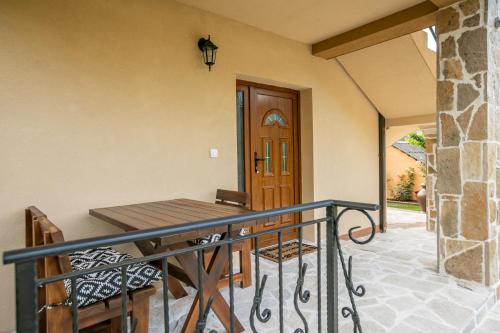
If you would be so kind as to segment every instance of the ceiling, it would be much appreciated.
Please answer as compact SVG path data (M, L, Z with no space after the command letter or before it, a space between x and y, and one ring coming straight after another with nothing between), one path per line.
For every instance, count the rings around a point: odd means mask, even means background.
M312 44L325 39L394 13L422 2L421 0L292 0L177 0L179 2L211 12L285 37L294 40L309 44Z
M358 51L337 58L350 75L381 113L388 119L419 116L436 113L436 76L435 53L426 47L426 33L422 31L395 39Z

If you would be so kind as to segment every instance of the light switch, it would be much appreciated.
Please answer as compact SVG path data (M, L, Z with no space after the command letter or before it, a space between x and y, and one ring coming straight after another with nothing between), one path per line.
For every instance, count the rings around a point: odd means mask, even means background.
M210 158L218 158L218 149L215 148L211 148L210 151Z

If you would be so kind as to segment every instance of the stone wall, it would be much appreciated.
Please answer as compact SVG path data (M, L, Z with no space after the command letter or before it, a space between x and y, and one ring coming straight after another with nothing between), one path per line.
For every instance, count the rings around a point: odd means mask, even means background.
M500 137L499 122L499 104L498 99L500 52L499 46L500 32L494 26L494 21L497 16L496 0L466 0L438 12L437 27L439 38L437 103L438 107L438 134L436 164L437 168L438 214L441 231L440 242L441 270L457 277L490 285L495 284L498 280L499 272L498 257L500 240L498 231L500 222L497 215L500 192L500 186L497 186L497 175L500 182L500 173L497 167L497 148Z
M436 232L437 212L437 198L436 183L437 179L436 156L436 150L437 146L436 141L436 136L432 137L426 134L426 193L427 197L426 206L426 227L427 231Z

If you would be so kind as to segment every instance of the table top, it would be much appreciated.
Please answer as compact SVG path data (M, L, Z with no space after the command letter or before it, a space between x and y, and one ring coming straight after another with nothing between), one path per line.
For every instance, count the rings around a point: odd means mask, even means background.
M172 226L177 226L203 220L215 218L220 218L248 213L249 209L188 199L175 199L173 200L161 201L111 207L92 209L89 210L89 214L100 219L116 226L126 231L144 230L154 228ZM161 243L170 243L183 241L200 237L215 233L221 233L226 231L225 227L216 229L216 228L197 230L179 235L170 236L161 239ZM253 226L256 222L247 222L237 226L240 228Z

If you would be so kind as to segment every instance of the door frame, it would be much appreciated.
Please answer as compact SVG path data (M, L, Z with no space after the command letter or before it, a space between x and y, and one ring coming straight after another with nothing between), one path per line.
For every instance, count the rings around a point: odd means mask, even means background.
M302 159L301 152L301 143L300 136L301 132L300 119L300 92L292 89L241 80L236 80L236 90L244 90L243 117L243 130L244 152L245 191L251 194L252 157L251 146L250 142L251 138L250 113L250 87L264 89L279 92L284 92L294 95L292 106L292 111L294 124L293 133L293 149L295 158L293 162L295 172L294 177L294 185L295 189L294 198L295 204L300 204L302 201L302 182L301 163ZM301 223L302 217L299 213L296 218L297 223ZM252 209L253 205L251 200L250 206Z

